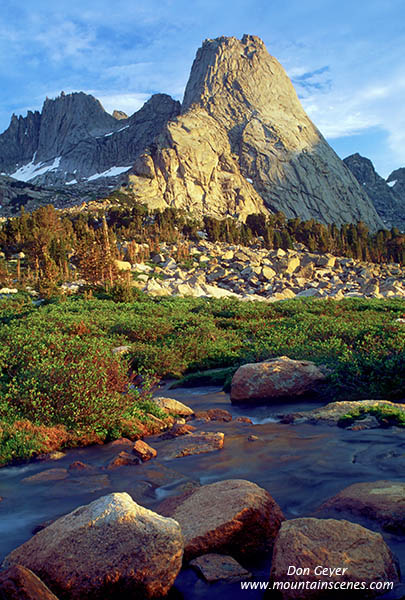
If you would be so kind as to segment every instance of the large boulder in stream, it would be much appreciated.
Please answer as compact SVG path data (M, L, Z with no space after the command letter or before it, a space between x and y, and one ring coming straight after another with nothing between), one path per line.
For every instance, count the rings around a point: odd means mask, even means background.
M356 514L377 522L383 529L397 533L405 533L405 483L398 481L381 480L373 482L356 483L345 488L337 494L324 502L317 511L317 514L344 513Z
M15 565L0 574L0 596L1 600L58 600L57 598L41 580L31 571L20 565Z
M230 396L233 403L267 400L301 396L310 392L318 392L321 385L326 379L326 375L313 362L301 360L293 360L285 356L258 363L251 363L243 365L237 370L232 379Z
M370 598L383 593L376 583L382 585L386 582L399 583L399 571L394 556L380 534L369 530L357 524L344 520L305 518L299 518L283 522L274 545L273 557L270 578L274 584L279 581L279 589L283 600L327 599L348 597L362 598ZM375 589L368 589L372 583Z
M30 569L59 596L71 600L105 600L114 598L141 597L152 598L165 595L172 585L181 567L183 552L183 540L179 524L172 519L163 517L135 503L127 493L113 493L98 499L88 505L80 507L69 514L57 520L8 555L3 563L5 567L20 564Z
M268 492L252 482L234 479L222 481L200 487L188 494L175 498L169 498L158 507L160 513L173 517L180 525L183 533L185 546L184 556L187 561L198 556L209 553L228 554L238 559L265 551L271 548L284 517L280 508Z
M351 429L369 429L382 426L376 418L370 419L369 417L379 413L383 414L384 410L392 410L405 416L405 404L391 402L387 400L371 400L343 401L339 401L331 402L318 408L308 411L299 412L288 415L290 422L298 421L303 422L308 422L314 424L325 424L335 426L339 424L344 416L352 414L355 415L352 419L347 421L348 426L352 421ZM387 426L391 423L388 422L383 425Z

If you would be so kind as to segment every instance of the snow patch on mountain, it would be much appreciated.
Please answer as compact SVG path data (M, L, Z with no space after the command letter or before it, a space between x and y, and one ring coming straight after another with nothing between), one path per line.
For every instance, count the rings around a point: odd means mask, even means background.
M31 162L21 167L13 173L12 172L9 176L20 181L27 182L38 176L43 174L49 171L57 169L59 167L61 158L60 156L55 158L52 164L44 166L41 166L45 163L34 164L35 154Z
M132 168L132 165L128 166L115 166L101 173L97 173L87 178L87 181L93 181L100 178L105 177L111 177L119 175L127 171Z

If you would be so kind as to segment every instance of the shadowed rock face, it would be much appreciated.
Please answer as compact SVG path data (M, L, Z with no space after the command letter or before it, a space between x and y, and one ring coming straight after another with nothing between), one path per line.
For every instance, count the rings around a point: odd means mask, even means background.
M394 226L399 228L401 231L405 230L405 169L399 169L393 172L386 181L375 171L373 164L370 160L357 153L347 157L343 161L353 174L373 203L378 214L383 221L385 226L390 228ZM392 186L388 185L389 182L394 184Z
M405 221L405 217L403 216L405 212L405 167L403 167L393 171L387 179L387 183L391 183L393 191L400 200L401 202L401 209L400 216L402 215L403 220ZM403 223L403 227L405 230L405 226Z
M241 39L223 37L213 40L206 40L197 53L186 88L180 117L169 123L153 149L136 163L129 185L145 199L152 196L155 207L167 205L189 207L196 213L220 216L237 214L241 219L249 212L283 211L289 217L313 218L325 222L341 223L362 220L374 229L382 225L368 197L307 116L288 77L276 59L269 55L262 41L258 37L246 35Z

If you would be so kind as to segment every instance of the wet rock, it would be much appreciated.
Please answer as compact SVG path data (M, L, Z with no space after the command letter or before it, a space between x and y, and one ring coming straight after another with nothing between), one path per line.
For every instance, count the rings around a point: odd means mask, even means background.
M347 428L348 429L355 431L380 428L382 426L381 425L377 419L377 418L372 415L367 415L366 417L360 420L357 421L356 420L354 424Z
M56 519L50 519L41 523L40 523L33 528L31 532L32 534L33 535L34 535L40 531L41 531L47 527L54 522L55 522ZM62 516L64 515L59 515Z
M57 468L53 469L48 469L35 474L31 476L25 478L21 480L24 483L40 483L44 482L62 480L67 478L69 474L67 469L61 468Z
M241 416L243 417L237 417L234 421L240 423L253 424L252 420L250 418Z
M72 463L68 466L68 471L74 474L76 473L79 474L85 472L92 472L97 471L95 467L81 461L76 461Z
M196 431L196 427L189 424L184 423L184 424L180 423L180 424L176 423L170 430L161 435L160 439L166 440L175 438L181 436L190 434Z
M227 480L200 487L188 496L172 499L171 506L165 508L165 514L173 517L181 525L185 546L185 559L190 560L198 556L212 552L228 554L237 558L255 554L271 548L275 537L284 518L280 508L268 492L251 482L243 480Z
M54 461L59 460L65 457L67 455L63 452L59 451L54 451L52 452L40 455L37 458L37 460L50 460Z
M196 569L209 584L218 581L225 581L230 583L250 579L253 575L241 566L233 557L225 555L215 554L206 554L196 558L190 562L190 566Z
M314 363L309 361L296 361L284 356L274 359L258 363L252 363L243 365L238 369L233 377L231 385L231 402L239 402L300 396L311 391L315 391L318 385L325 381L326 377Z
M377 521L382 528L397 533L405 533L405 483L397 481L381 480L373 482L357 483L345 488L336 495L324 502L319 508L317 512L323 515L333 511L340 512L347 512L363 516L369 519Z
M183 541L179 525L172 519L165 518L137 504L125 493L115 493L100 498L88 505L79 507L71 513L57 520L6 557L3 566L21 564L33 571L59 595L70 600L82 600L86 598L98 598L109 599L128 596L153 598L165 595L172 585L181 567L183 548Z
M162 456L166 460L216 451L221 449L224 444L224 433L220 432L198 432L176 438L168 442L161 451Z
M318 422L331 425L337 425L342 417L354 410L367 410L367 408L375 408L387 406L405 411L405 404L398 403L382 400L363 400L359 401L345 401L329 403L319 408L309 411L298 412L293 414L294 419L298 419L305 420L314 424ZM366 421L374 429L375 420ZM363 420L360 420L355 423L361 425Z
M125 451L122 451L110 461L106 468L111 470L117 468L124 466L132 466L137 465L141 462L138 457Z
M226 410L222 409L215 408L213 409L209 409L205 411L199 411L195 413L195 419L203 419L207 421L213 421L228 422L232 421L232 416L230 412Z
M132 447L133 443L130 439L126 438L120 438L111 442L107 445L106 444L106 448L107 446L111 448L119 447L123 446Z
M133 447L133 452L143 463L157 456L157 451L148 444L142 440L137 440Z
M185 476L181 473L173 469L168 468L162 464L154 460L153 463L144 464L142 476L146 482L150 483L154 488L170 485L185 479Z
M41 580L30 570L20 565L15 565L0 574L0 598L3 600L58 600L57 598Z
M90 474L86 471L76 471L75 476L66 480L57 482L53 487L49 489L49 495L53 497L58 497L62 498L68 496L75 496L78 494L89 493L93 493L97 491L104 490L110 486L110 481L108 475L104 474Z
M392 553L380 535L356 524L343 520L306 518L300 518L283 522L274 545L273 558L270 576L271 580L291 583L303 581L352 582L365 581L368 588L371 582L386 581L399 582L398 568ZM282 600L316 598L330 598L331 590L289 589L281 591ZM373 596L372 590L359 590L356 597L363 598ZM340 568L339 572L320 572L320 568L333 569ZM307 568L307 572L299 574L293 572L294 568ZM374 595L378 595L380 591L374 591Z

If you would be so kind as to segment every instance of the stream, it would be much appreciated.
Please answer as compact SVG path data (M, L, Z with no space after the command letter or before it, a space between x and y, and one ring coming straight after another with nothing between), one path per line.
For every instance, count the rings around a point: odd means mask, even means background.
M252 419L253 425L233 421L228 423L213 421L197 428L204 431L222 431L226 436L223 450L200 455L164 460L165 441L155 436L146 439L158 452L157 458L144 464L108 470L102 469L123 448L115 444L68 450L63 458L55 461L36 461L20 466L0 468L0 555L0 559L31 537L34 528L109 493L126 491L139 503L153 510L167 496L178 494L194 483L205 484L226 479L247 479L266 489L278 503L287 518L310 516L323 501L353 483L385 479L402 481L405 470L405 431L396 428L352 431L326 425L280 424L276 417L282 412L295 412L318 407L315 403L290 403L286 406L274 405L251 407L232 406L228 394L211 387L173 390L160 389L158 395L175 398L197 411L212 408L227 409L234 417L243 416ZM232 595L233 599L262 598L263 591L242 591L239 584L219 583L207 584L190 568L184 568L169 595L171 599L201 600L209 595L210 600L219 600ZM93 467L91 471L72 471L59 480L28 482L26 478L50 469L66 469L76 461L81 461ZM401 571L405 573L405 538L382 531L386 541L399 560ZM245 564L257 580L267 580L270 568L270 557L265 557L261 563ZM405 578L394 591L378 597L385 600L397 600L405 595ZM352 514L349 519L377 531L376 525ZM254 441L247 440L251 434L260 438Z

